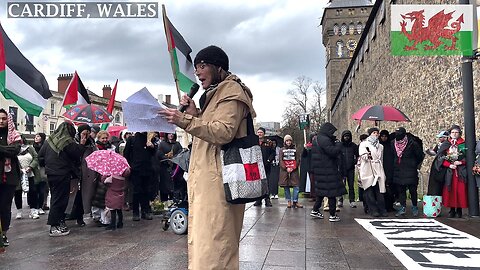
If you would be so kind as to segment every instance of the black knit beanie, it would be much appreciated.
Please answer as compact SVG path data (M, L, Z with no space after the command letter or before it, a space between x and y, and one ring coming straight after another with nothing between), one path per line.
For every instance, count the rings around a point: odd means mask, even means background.
M379 132L379 129L375 127L371 127L373 128L369 128L367 131L368 135L370 135L375 131Z
M91 127L89 125L85 124L78 126L78 132L79 134L83 132L85 130L91 131Z
M220 48L216 46L212 45L211 45L199 51L196 56L194 60L194 64L195 68L199 63L205 63L214 65L222 68L223 70L228 71L229 69L229 60L227 54Z

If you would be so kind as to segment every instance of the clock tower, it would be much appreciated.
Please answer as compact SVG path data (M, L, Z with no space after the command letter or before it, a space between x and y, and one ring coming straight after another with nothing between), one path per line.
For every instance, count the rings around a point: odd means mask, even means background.
M327 111L329 111L334 101L344 77L349 64L365 26L373 6L371 0L331 0L325 9L321 20L322 30L322 40L326 50L326 83Z

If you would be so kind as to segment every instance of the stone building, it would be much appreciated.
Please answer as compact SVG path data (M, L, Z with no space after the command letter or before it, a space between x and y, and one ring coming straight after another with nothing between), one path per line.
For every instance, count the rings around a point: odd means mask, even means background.
M410 132L420 137L423 141L425 147L433 146L436 140L435 135L441 130L447 129L453 124L458 124L463 127L463 107L461 63L461 58L457 56L392 56L390 52L391 4L457 4L456 0L377 0L373 7L359 42L338 88L327 88L327 95L335 96L330 107L331 121L337 126L340 131L346 129L354 130L358 122L351 119L352 114L365 105L393 105L405 113L413 121L409 123L380 122L380 129L394 130L397 126L404 126ZM478 61L473 64L474 91L476 100L480 99L479 82L479 65ZM372 126L374 122L364 121L360 131ZM430 164L431 159L427 159L423 164L424 172ZM478 120L479 110L475 113Z
M321 20L322 30L322 40L326 50L326 86L327 108L330 108L345 74L345 72L357 46L359 40L364 30L365 25L371 11L373 5L370 0L331 0L329 4L325 9Z

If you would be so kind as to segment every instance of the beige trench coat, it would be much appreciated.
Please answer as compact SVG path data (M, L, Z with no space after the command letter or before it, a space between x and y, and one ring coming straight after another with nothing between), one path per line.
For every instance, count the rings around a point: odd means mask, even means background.
M239 269L239 240L243 224L243 219L245 208L245 204L235 205L226 202L222 179L222 170L220 156L221 146L237 138L246 136L246 116L250 110L252 117L256 116L252 104L252 95L249 89L243 90L239 83L235 82L236 75L230 75L215 88L207 93L206 106L197 118L185 113L179 126L194 136L189 167L188 189L189 205L188 238L189 269L195 270L204 269L227 269L232 270Z
M360 180L362 184L363 189L366 189L377 184L379 185L380 194L386 192L385 184L386 178L383 166L383 146L379 143L377 148L367 141L362 141L359 146L359 154L360 158L359 173ZM371 161L368 157L367 152L367 146L370 151L372 156Z

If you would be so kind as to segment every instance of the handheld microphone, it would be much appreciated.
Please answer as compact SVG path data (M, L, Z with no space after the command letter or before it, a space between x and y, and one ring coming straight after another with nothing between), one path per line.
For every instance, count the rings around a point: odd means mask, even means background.
M192 86L188 95L189 98L193 98L194 96L198 91L200 87L197 83L194 83ZM179 106L178 110L183 113L187 109L188 105L183 105Z
M366 147L366 149L368 153L368 157L369 159L373 159L371 155L371 151L370 151L369 147Z

